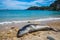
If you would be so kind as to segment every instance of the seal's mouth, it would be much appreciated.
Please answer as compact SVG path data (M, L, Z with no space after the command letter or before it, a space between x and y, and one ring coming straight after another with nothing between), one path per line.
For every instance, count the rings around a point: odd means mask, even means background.
M18 32L17 34L17 38L19 38L23 36L24 34L22 36L21 32Z

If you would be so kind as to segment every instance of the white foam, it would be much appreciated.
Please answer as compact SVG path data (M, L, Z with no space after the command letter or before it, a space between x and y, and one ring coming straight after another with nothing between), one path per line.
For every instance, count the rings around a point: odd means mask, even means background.
M1 25L6 24L17 23L25 22L32 21L49 21L56 20L60 20L60 18L45 18L43 19L31 20L20 21L16 21L4 22L0 22L0 24L3 24Z
M15 23L27 22L28 21L11 21Z
M7 22L0 22L0 24L3 24L1 25L6 24L17 23L26 22L28 21L13 21L9 22L5 21Z
M11 22L1 22L0 24L9 24L13 22Z
M42 19L38 19L33 21L49 21L56 20L60 20L60 18L46 18Z

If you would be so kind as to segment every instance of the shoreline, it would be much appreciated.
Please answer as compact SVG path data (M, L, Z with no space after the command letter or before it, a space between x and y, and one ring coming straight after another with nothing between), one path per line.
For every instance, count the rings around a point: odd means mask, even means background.
M12 21L0 22L0 25L9 24L16 23L14 24L19 23L24 23L22 22L26 23L24 22L30 22L28 21L33 22L39 22L37 21L41 22L50 21L56 21L60 20L60 18L45 18L41 19L31 20L19 21Z
M28 39L33 40L35 40L36 37L37 40L41 40L39 39L43 40L47 40L47 37L53 37L54 39L59 40L60 38L60 32L50 31L46 30L48 31L38 31L30 33L28 33L25 35L19 38L17 38L17 35L16 35L19 29L20 29L26 25L30 23L27 22L30 21L31 25L32 23L36 24L34 23L38 24L36 23L40 24L40 28L42 24L43 25L49 26L55 29L60 30L60 18L44 18L46 19L41 19L31 20L22 21L18 21L8 22L10 23L6 22L2 22L2 26L0 23L0 39L3 40L13 40L11 39L16 40L30 40Z

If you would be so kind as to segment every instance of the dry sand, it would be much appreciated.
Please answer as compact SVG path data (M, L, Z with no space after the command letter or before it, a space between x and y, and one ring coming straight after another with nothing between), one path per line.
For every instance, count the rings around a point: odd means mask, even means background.
M13 24L15 23L8 25L1 25L0 28L1 26L0 35L0 40L48 40L47 36L48 37L49 36L55 39L56 40L60 40L60 32L50 31L38 31L30 33L28 33L23 36L19 38L17 38L17 33L20 28L27 24L30 24L26 22L21 22L23 23ZM44 22L40 23L42 22L30 22L36 24L40 24L47 25L53 28L58 29L60 30L60 21L53 21L49 22L46 22L48 23Z

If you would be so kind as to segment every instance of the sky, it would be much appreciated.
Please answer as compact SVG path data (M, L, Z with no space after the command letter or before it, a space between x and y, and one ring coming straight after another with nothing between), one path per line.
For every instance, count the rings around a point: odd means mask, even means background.
M23 9L21 10L26 9L32 6L48 6L54 2L56 0L0 0L0 9Z

